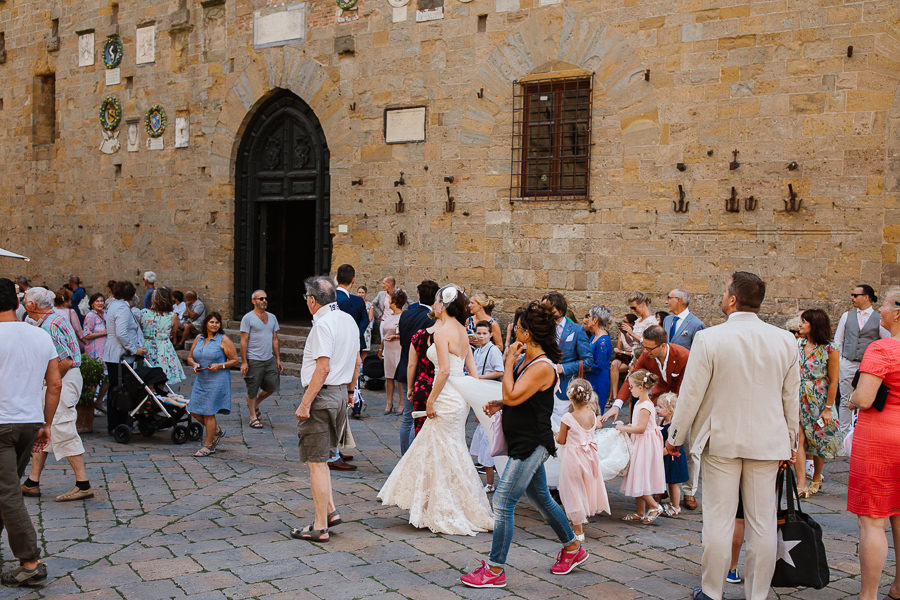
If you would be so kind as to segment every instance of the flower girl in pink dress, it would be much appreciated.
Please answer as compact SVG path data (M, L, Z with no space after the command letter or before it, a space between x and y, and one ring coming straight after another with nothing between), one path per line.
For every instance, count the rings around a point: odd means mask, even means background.
M590 516L604 512L611 513L603 476L600 471L594 434L597 423L597 396L589 382L584 379L575 378L567 386L567 395L572 404L569 412L564 415L556 439L560 447L560 472L558 488L563 506L578 540L584 541L583 526Z
M663 510L652 496L667 491L663 458L664 452L664 444L658 423L656 409L648 394L658 380L657 376L644 369L640 369L630 374L628 380L632 395L638 398L632 409L632 425L617 424L615 429L631 434L632 450L628 472L623 479L620 490L622 493L636 498L637 511L624 517L625 521L640 521L645 524L650 524L658 518Z

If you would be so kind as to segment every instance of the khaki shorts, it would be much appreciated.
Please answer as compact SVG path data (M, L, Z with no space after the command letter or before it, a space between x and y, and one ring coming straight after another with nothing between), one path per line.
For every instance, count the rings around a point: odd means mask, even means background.
M278 391L280 387L280 375L277 365L276 358L273 356L270 360L264 361L248 359L248 371L244 378L245 383L247 387L247 394L248 398L256 398L260 389L268 393L274 393Z
M325 463L334 456L347 423L348 415L348 407L346 385L323 387L314 400L310 408L310 417L298 423L299 455L301 462Z
M79 367L74 367L69 369L62 379L62 388L59 403L50 428L50 440L46 450L49 453L53 452L54 458L58 461L68 457L80 455L85 453L81 438L77 432L76 425L77 412L76 407L82 391L83 381Z

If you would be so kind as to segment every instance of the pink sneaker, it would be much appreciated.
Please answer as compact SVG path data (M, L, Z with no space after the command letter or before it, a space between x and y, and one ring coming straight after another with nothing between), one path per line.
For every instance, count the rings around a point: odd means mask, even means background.
M588 559L589 555L581 544L575 552L567 552L564 547L558 554L556 563L551 568L551 573L558 575L562 575L567 574L572 571L575 567L583 563Z
M481 566L471 573L465 574L460 577L462 583L470 587L477 588L502 588L506 586L506 582L505 571L501 571L499 574L495 574L485 562L481 560Z

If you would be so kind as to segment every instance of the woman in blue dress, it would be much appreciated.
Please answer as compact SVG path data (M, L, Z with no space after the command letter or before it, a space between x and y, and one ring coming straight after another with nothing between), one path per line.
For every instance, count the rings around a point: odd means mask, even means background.
M205 427L204 445L193 455L197 457L205 457L215 453L216 447L225 434L216 423L216 414L229 414L231 410L231 378L227 369L237 366L239 361L235 347L232 341L222 333L222 316L216 312L210 312L203 321L200 334L194 341L188 360L196 375L187 411Z
M593 366L584 373L584 377L590 382L599 399L601 415L605 410L607 398L609 394L610 384L610 368L613 347L607 329L611 316L609 309L604 306L595 306L590 309L585 321L585 329L590 341L590 345L593 357Z

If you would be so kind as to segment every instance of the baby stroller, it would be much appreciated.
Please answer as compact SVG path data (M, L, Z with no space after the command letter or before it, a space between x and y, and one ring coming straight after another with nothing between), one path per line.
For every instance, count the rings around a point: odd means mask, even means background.
M171 427L171 440L177 444L183 444L189 439L195 441L200 440L203 434L203 428L198 422L192 422L186 408L187 400L173 391L167 384L167 379L162 368L148 366L142 362L137 362L134 366L123 360L121 373L122 385L120 391L114 397L114 402L110 410L115 411L118 423L112 431L113 437L117 442L126 444L130 442L132 430L135 424L143 436L150 437L158 430Z
M364 389L376 391L385 389L385 383L384 362L375 354L370 354L363 360L360 377Z

